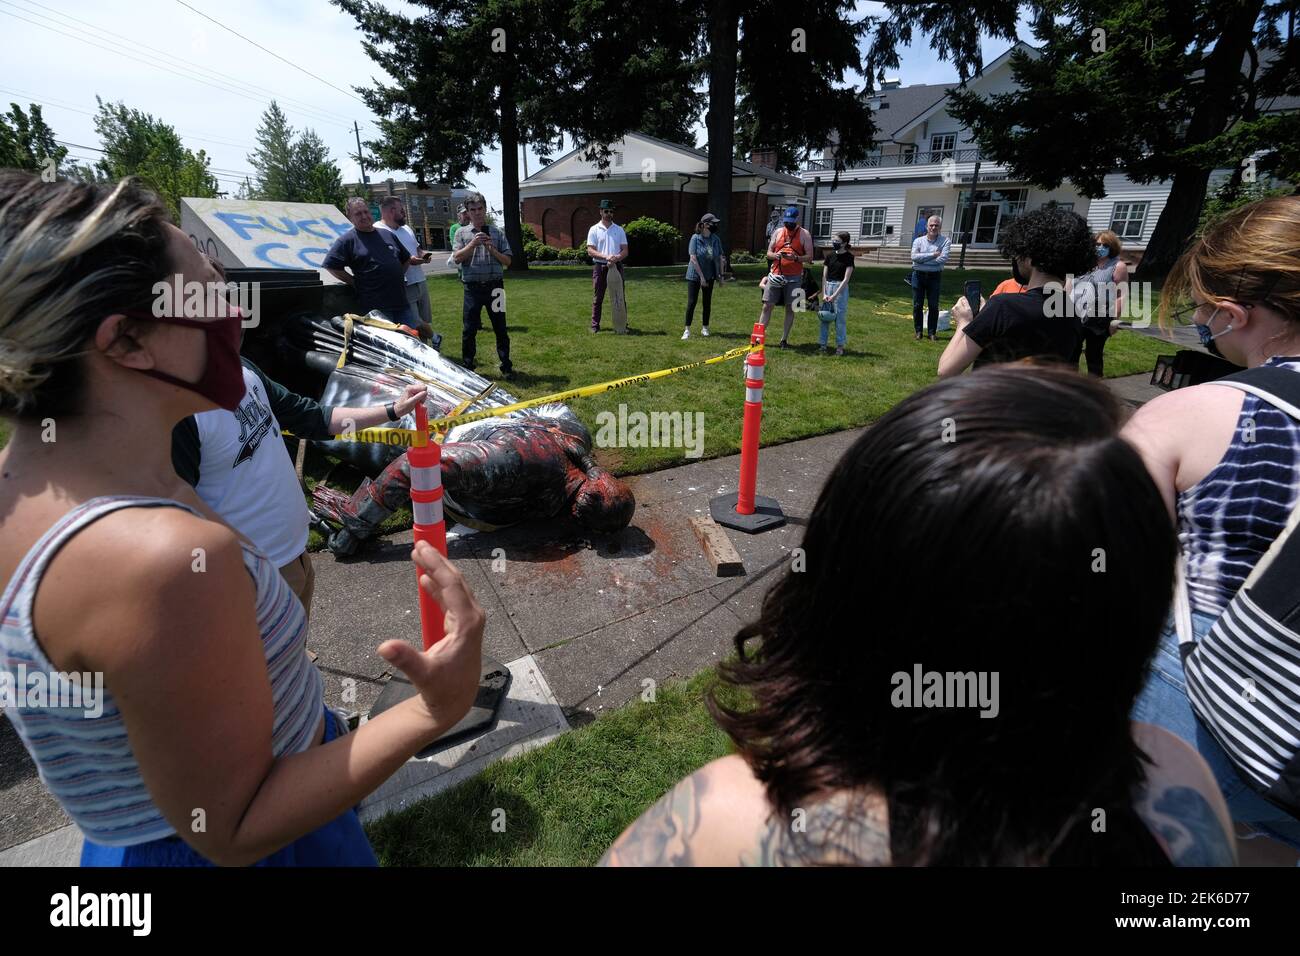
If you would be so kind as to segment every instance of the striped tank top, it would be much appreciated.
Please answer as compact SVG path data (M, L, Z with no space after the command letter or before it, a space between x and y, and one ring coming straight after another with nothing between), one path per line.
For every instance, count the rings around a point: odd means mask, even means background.
M1235 432L1222 460L1199 482L1176 496L1177 523L1181 549L1186 562L1187 586L1192 610L1216 616L1221 613L1286 524L1300 494L1300 422L1255 395L1245 393ZM1300 357L1272 357L1264 365L1300 371Z
M30 690L5 710L36 765L42 781L89 841L108 846L130 846L169 836L176 832L151 799L130 744L123 719L109 688L103 687L96 703L86 707L88 699L38 697ZM272 749L276 757L308 749L323 713L323 681L306 652L306 617L301 603L272 563L251 545L243 543L243 561L256 590L256 617L264 648L273 699ZM178 507L198 515L193 508L170 499L134 496L97 497L77 506L50 528L25 556L0 598L0 676L7 676L10 688L35 688L33 676L56 673L34 636L32 617L37 590L49 561L77 532L104 515L125 507ZM177 639L184 638L184 622L178 622ZM71 699L82 706L65 706Z

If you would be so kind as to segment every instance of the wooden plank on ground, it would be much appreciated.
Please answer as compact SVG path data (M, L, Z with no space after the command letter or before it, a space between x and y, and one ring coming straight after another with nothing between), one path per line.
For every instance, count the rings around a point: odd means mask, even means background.
M716 576L732 576L745 574L743 562L724 530L712 518L706 516L689 518L692 528Z

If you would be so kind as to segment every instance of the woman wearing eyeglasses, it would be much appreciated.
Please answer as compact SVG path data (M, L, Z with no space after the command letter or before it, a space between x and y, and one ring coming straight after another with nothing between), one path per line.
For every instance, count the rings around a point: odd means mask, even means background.
M1300 496L1300 421L1258 396L1212 382L1167 393L1144 405L1127 424L1123 434L1138 448L1177 522L1194 637L1200 642L1285 525ZM1162 289L1161 325L1168 328L1172 306L1181 303L1207 349L1243 367L1273 366L1300 372L1300 196L1269 199L1238 209L1208 231L1179 259ZM1150 678L1134 712L1134 718L1162 725L1196 746L1215 772L1234 818L1300 851L1300 822L1250 789L1218 743L1194 715L1186 695L1177 637L1171 624L1163 636ZM1251 843L1243 843L1243 861Z

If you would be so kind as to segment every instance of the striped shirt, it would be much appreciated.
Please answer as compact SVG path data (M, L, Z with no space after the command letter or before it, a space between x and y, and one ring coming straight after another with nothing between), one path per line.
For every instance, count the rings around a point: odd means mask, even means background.
M1256 396L1245 393L1235 433L1222 459L1200 482L1177 495L1177 514L1180 544L1185 559L1188 590L1192 610L1218 616L1240 588L1256 564L1283 529L1300 495L1300 422ZM1263 364L1300 371L1300 358L1273 357Z
M110 688L103 688L97 714L84 707L58 707L63 701L29 699L5 710L35 763L41 779L88 840L108 846L130 846L175 834L148 792ZM256 615L266 658L273 700L272 750L276 756L304 751L311 745L322 712L323 686L321 675L306 654L306 618L302 605L272 563L252 546L242 543L244 564L255 585ZM33 608L41 579L50 560L78 531L104 515L126 507L177 507L199 514L187 506L169 499L133 496L98 497L77 506L50 528L26 555L0 597L0 676L7 675L11 689L34 675L56 673L33 633ZM177 622L177 639L184 639L186 622Z

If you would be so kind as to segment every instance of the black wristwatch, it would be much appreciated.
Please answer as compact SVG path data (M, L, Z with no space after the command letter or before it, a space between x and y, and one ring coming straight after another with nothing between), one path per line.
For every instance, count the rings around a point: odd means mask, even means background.
M389 402L385 406L389 422L394 422L398 420L395 408L395 402Z

